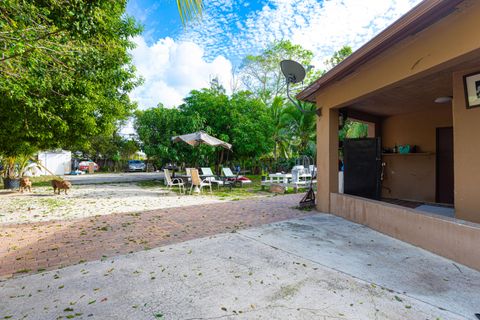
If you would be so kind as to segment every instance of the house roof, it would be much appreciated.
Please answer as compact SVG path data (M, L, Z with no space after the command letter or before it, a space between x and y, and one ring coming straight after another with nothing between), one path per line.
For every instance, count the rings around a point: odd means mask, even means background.
M415 34L428 27L449 14L454 10L458 4L465 0L425 0L419 4L396 21L391 25L353 53L348 57L297 95L298 100L315 102L315 97L318 91L341 79L355 71L358 67L374 58L395 44L408 37Z

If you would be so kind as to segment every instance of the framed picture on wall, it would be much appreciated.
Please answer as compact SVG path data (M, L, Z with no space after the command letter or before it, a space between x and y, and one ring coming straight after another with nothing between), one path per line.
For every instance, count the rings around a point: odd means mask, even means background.
M466 102L466 108L480 107L480 72L476 72L478 73L469 74L465 76L464 77L464 82Z

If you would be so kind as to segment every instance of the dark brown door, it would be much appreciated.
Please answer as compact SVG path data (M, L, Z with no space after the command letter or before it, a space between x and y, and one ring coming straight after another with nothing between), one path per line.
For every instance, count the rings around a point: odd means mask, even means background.
M447 127L445 128L437 128L437 162L436 167L437 167L436 190L436 202L441 203L454 204L454 170L453 147L453 127Z
M359 139L347 139L343 142L344 150L344 193L372 199L380 199L381 183L380 179L381 169L381 147L380 138L363 138Z

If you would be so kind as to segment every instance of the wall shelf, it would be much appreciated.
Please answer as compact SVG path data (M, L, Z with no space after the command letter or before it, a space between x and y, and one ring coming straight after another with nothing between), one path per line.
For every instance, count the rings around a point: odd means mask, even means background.
M382 153L382 156L431 156L436 154L432 152L419 152L417 153L407 153L403 154L399 153Z

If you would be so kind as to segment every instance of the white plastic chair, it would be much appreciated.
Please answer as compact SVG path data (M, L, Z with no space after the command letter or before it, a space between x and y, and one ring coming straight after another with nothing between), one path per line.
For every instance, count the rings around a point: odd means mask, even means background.
M191 169L191 174L192 182L190 190L191 195L194 187L198 187L201 193L202 188L206 186L208 186L210 189L210 193L212 193L212 184L210 180L206 179L202 180L197 169Z
M170 190L174 187L178 187L180 192L183 193L185 193L185 188L183 180L180 178L173 178L172 180L170 173L168 169L164 169L165 182L167 186L167 189Z

